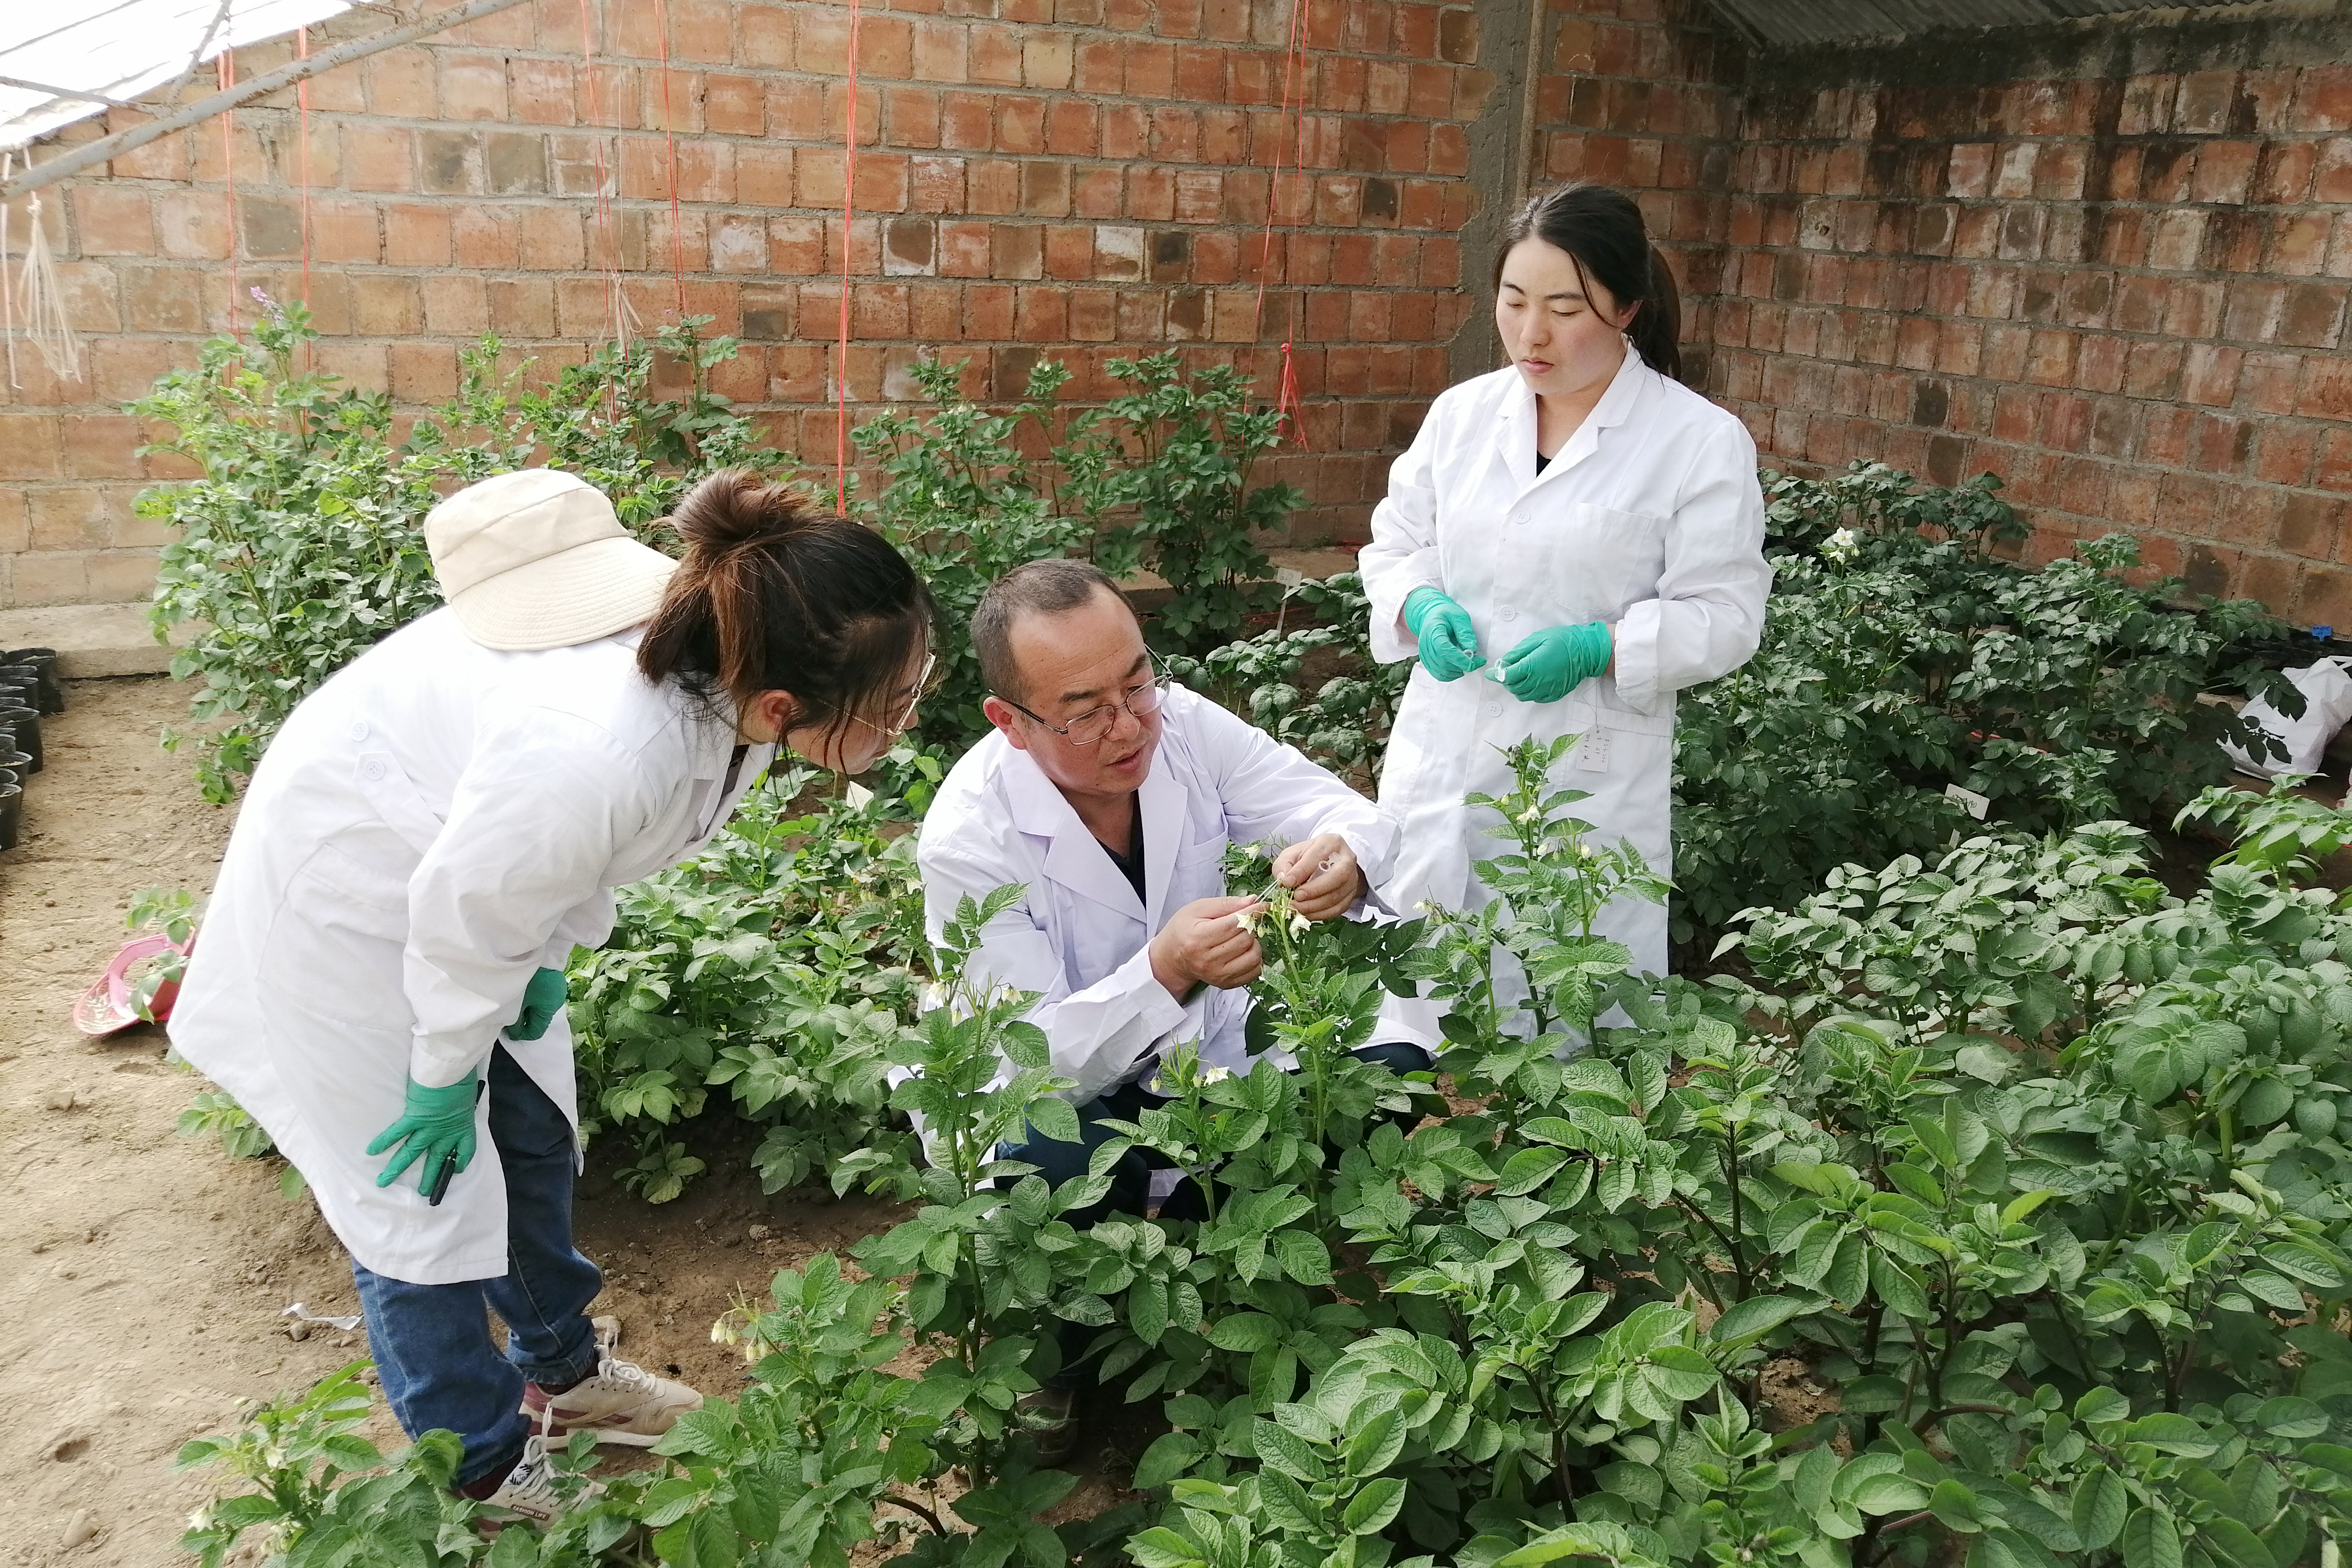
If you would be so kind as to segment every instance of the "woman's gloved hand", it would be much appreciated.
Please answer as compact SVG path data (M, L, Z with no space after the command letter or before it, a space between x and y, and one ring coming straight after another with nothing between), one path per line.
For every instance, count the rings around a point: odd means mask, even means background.
M551 968L541 968L536 971L523 992L520 1013L504 1032L508 1038L518 1041L535 1041L541 1037L558 1012L565 1005L569 988L564 972Z
M461 1081L441 1088L428 1088L407 1081L404 1113L367 1147L370 1156L394 1151L392 1161L377 1179L377 1187L387 1186L413 1163L419 1162L417 1185L423 1192L437 1173L443 1157L454 1152L453 1172L463 1172L469 1164L477 1147L475 1108L478 1093L477 1075L470 1071Z
M1586 679L1606 671L1613 656L1613 640L1608 625L1596 621L1580 625L1546 628L1530 635L1503 658L1501 682L1516 698L1528 702L1551 702L1565 696Z
M1482 667L1487 661L1478 654L1475 629L1467 611L1436 587L1423 585L1413 590L1406 598L1402 615L1407 628L1417 639L1419 661L1437 680L1447 683Z

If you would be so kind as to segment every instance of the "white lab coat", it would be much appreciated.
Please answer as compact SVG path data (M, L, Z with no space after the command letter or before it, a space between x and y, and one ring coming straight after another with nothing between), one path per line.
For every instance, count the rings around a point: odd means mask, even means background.
M374 1184L387 1159L364 1151L403 1111L405 1079L444 1087L482 1066L499 1042L578 1128L571 1033L562 1012L536 1042L504 1038L535 969L564 966L574 944L599 945L614 922L614 889L679 862L709 839L773 755L772 746L751 747L729 779L733 726L636 673L634 631L573 647L511 653L480 647L444 608L392 635L303 700L275 739L248 787L169 1029L179 1052L238 1100L307 1178L330 1225L360 1263L388 1277L428 1285L500 1277L508 1270L506 1190L481 1101L477 1154L435 1208L417 1191L415 1167L386 1189Z
M1762 554L1764 512L1753 444L1739 419L1646 366L1629 344L1622 365L1590 416L1538 475L1536 397L1514 366L1451 387L1435 401L1409 450L1396 460L1360 563L1369 600L1372 655L1384 663L1415 658L1417 645L1400 619L1406 596L1423 584L1439 588L1467 610L1490 668L1529 634L1551 626L1602 620L1614 634L1614 673L1593 677L1554 703L1524 703L1479 670L1446 684L1415 666L1393 730L1381 784L1381 805L1401 824L1403 848L1381 895L1393 907L1477 908L1488 899L1471 866L1507 848L1485 832L1496 819L1464 806L1465 793L1507 794L1513 785L1500 749L1526 738L1585 737L1556 784L1591 793L1575 809L1603 841L1628 841L1661 873L1671 873L1670 808L1676 690L1737 668L1757 649L1771 574ZM1600 931L1631 948L1637 970L1664 974L1668 964L1665 908L1628 898L1603 910ZM1437 1047L1434 1004L1391 1003L1381 1036Z
M954 766L928 811L918 847L929 928L937 942L961 899L1019 882L1028 893L986 928L972 980L1043 994L1030 1017L1048 1037L1055 1072L1077 1079L1068 1098L1082 1105L1113 1087L1157 1050L1197 1037L1204 1063L1245 1072L1248 991L1203 989L1181 1005L1151 974L1148 942L1183 905L1226 892L1223 861L1228 843L1298 842L1328 832L1343 837L1373 883L1388 872L1396 830L1377 807L1330 773L1208 700L1172 686L1163 705L1160 745L1139 791L1146 868L1143 900L1033 757L992 732Z

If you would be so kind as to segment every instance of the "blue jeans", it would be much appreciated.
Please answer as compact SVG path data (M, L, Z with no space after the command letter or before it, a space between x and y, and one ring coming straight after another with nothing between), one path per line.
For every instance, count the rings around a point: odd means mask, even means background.
M1107 1120L1135 1121L1140 1110L1166 1104L1167 1100L1138 1083L1120 1086L1077 1109L1081 1137L1076 1144L1045 1138L1031 1124L1027 1142L1000 1146L1000 1156L1034 1164L1042 1179L1055 1186L1087 1174L1095 1151L1118 1134L1104 1124ZM1166 1157L1139 1147L1129 1147L1111 1168L1109 1191L1098 1203L1060 1216L1075 1227L1083 1229L1113 1213L1141 1216L1146 1213L1152 1171L1172 1168ZM1057 1325L1062 1368L1045 1381L1053 1388L1075 1388L1093 1384L1096 1373L1080 1360L1098 1330L1064 1321ZM1352 1054L1399 1076L1432 1067L1431 1055L1415 1044L1398 1042L1362 1047ZM1160 1211L1161 1219L1199 1220L1206 1217L1207 1206L1193 1180L1182 1181ZM1376 1113L1408 1131L1419 1122L1420 1111Z
M595 1373L600 1354L586 1309L601 1289L601 1271L574 1247L571 1230L575 1146L566 1117L500 1046L488 1063L488 1127L503 1169L509 1209L509 1272L504 1278L441 1285L415 1284L377 1274L353 1260L353 1273L383 1391L403 1428L413 1438L433 1429L451 1429L463 1440L463 1457L455 1480L460 1487L504 1471L520 1455L532 1426L520 1410L524 1383L565 1385ZM493 1343L488 1318L495 1310L509 1331L503 1355Z

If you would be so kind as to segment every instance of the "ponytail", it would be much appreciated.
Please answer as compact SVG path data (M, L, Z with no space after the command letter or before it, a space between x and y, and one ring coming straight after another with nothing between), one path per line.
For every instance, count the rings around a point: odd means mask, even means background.
M712 710L730 703L739 714L765 691L784 689L799 706L795 727L814 723L835 732L887 701L922 650L931 613L929 595L902 555L877 534L856 522L811 511L783 486L764 483L746 471L714 474L688 493L671 519L687 549L638 647L638 669L651 682L671 681Z
M1648 366L1671 379L1682 380L1679 290L1664 257L1650 243L1639 207L1623 193L1604 185L1577 183L1531 197L1507 223L1495 264L1497 287L1508 251L1526 239L1538 239L1569 254L1586 286L1597 280L1621 306L1637 306L1625 333Z
M1646 363L1662 374L1678 382L1684 379L1680 347L1681 309L1679 289L1665 257L1653 245L1648 247L1648 290L1626 333Z

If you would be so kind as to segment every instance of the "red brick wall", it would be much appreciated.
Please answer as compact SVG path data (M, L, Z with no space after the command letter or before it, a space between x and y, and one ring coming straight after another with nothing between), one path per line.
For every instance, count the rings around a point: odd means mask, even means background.
M866 9L851 392L864 406L908 391L903 367L924 348L972 358L975 386L1009 394L1039 353L1074 363L1076 398L1108 394L1103 360L1171 344L1271 374L1296 302L1310 447L1270 466L1310 492L1297 540L1359 537L1393 454L1447 378L1449 344L1484 342L1461 233L1488 191L1571 178L1610 179L1637 194L1683 284L1693 376L1747 418L1769 462L1807 469L1877 458L1945 481L1990 468L2038 525L2037 556L2084 532L2127 526L2200 590L2252 594L2297 619L2352 625L2352 375L2343 346L2352 258L2352 74L2320 23L2244 18L2152 31L2126 23L1875 51L1756 55L1699 0L1545 0L1532 27L1494 26L1507 6L1310 0L1309 184L1284 183L1275 260L1298 287L1256 299L1288 8L1283 0L882 0ZM450 390L457 350L486 327L549 362L576 357L606 331L601 263L609 239L643 322L673 310L667 146L653 5L604 0L592 124L576 0L540 0L461 32L342 69L312 87L310 289L329 368L421 406ZM223 324L229 303L226 188L217 121L49 194L47 215L90 358L86 380L62 385L20 352L21 388L0 390L0 605L137 598L159 537L128 505L150 473L119 406ZM833 447L829 358L840 266L844 11L830 0L670 0L685 303L747 341L720 388L759 412L776 443L820 460ZM296 121L289 96L236 116L238 284L299 294ZM1508 178L1469 177L1473 120L1518 111L1486 70L1533 44L1537 69L1528 142ZM596 221L592 153L601 142L618 184L609 230ZM282 46L241 58L247 77L284 57Z
M325 332L320 364L417 407L453 391L458 349L487 329L548 363L578 357L607 330L593 155L600 141L618 183L609 233L639 320L652 325L674 309L666 100L675 110L685 307L746 342L719 388L758 412L775 443L818 459L834 448L829 355L837 311L846 8L825 0L671 0L667 84L651 4L602 0L592 119L578 0L539 0L422 45L385 53L315 80L310 99L310 302ZM1039 353L1079 370L1067 396L1108 395L1104 360L1172 345L1272 374L1292 300L1279 289L1255 311L1289 9L1283 0L868 0L862 39L851 394L859 405L910 392L902 368L926 348L972 360L978 385L1013 391ZM1359 535L1393 453L1445 379L1445 352L1465 310L1456 233L1475 207L1465 132L1490 91L1472 10L1408 0L1312 0L1307 183L1284 178L1274 266L1299 288L1298 380L1308 400L1308 447L1268 466L1310 492L1298 542ZM227 322L232 233L220 122L211 121L47 193L46 216L89 358L84 380L61 383L20 351L20 387L0 389L0 605L129 600L147 592L159 535L129 504L155 469L135 455L142 434L118 408ZM289 92L234 116L236 286L301 295L298 121ZM250 79L290 53L283 44L242 52L236 69ZM380 7L339 20L334 37L384 26Z
M1633 194L1683 291L1685 379L1706 385L1713 331L1714 298L1720 287L1729 185L1747 50L1744 41L1702 0L1544 0L1543 70L1537 84L1533 185L1538 188L1580 179L1612 184Z
M1772 460L1823 469L1873 458L1948 482L1989 469L2038 526L2032 554L2046 559L2075 537L2126 528L2143 536L2149 560L2207 593L2251 595L2298 621L2352 624L2352 360L2344 352L2352 265L2352 76L2338 37L2251 20L2151 31L2115 23L2019 47L1994 41L1824 60L1752 60L1728 196L1708 390L1740 412Z

